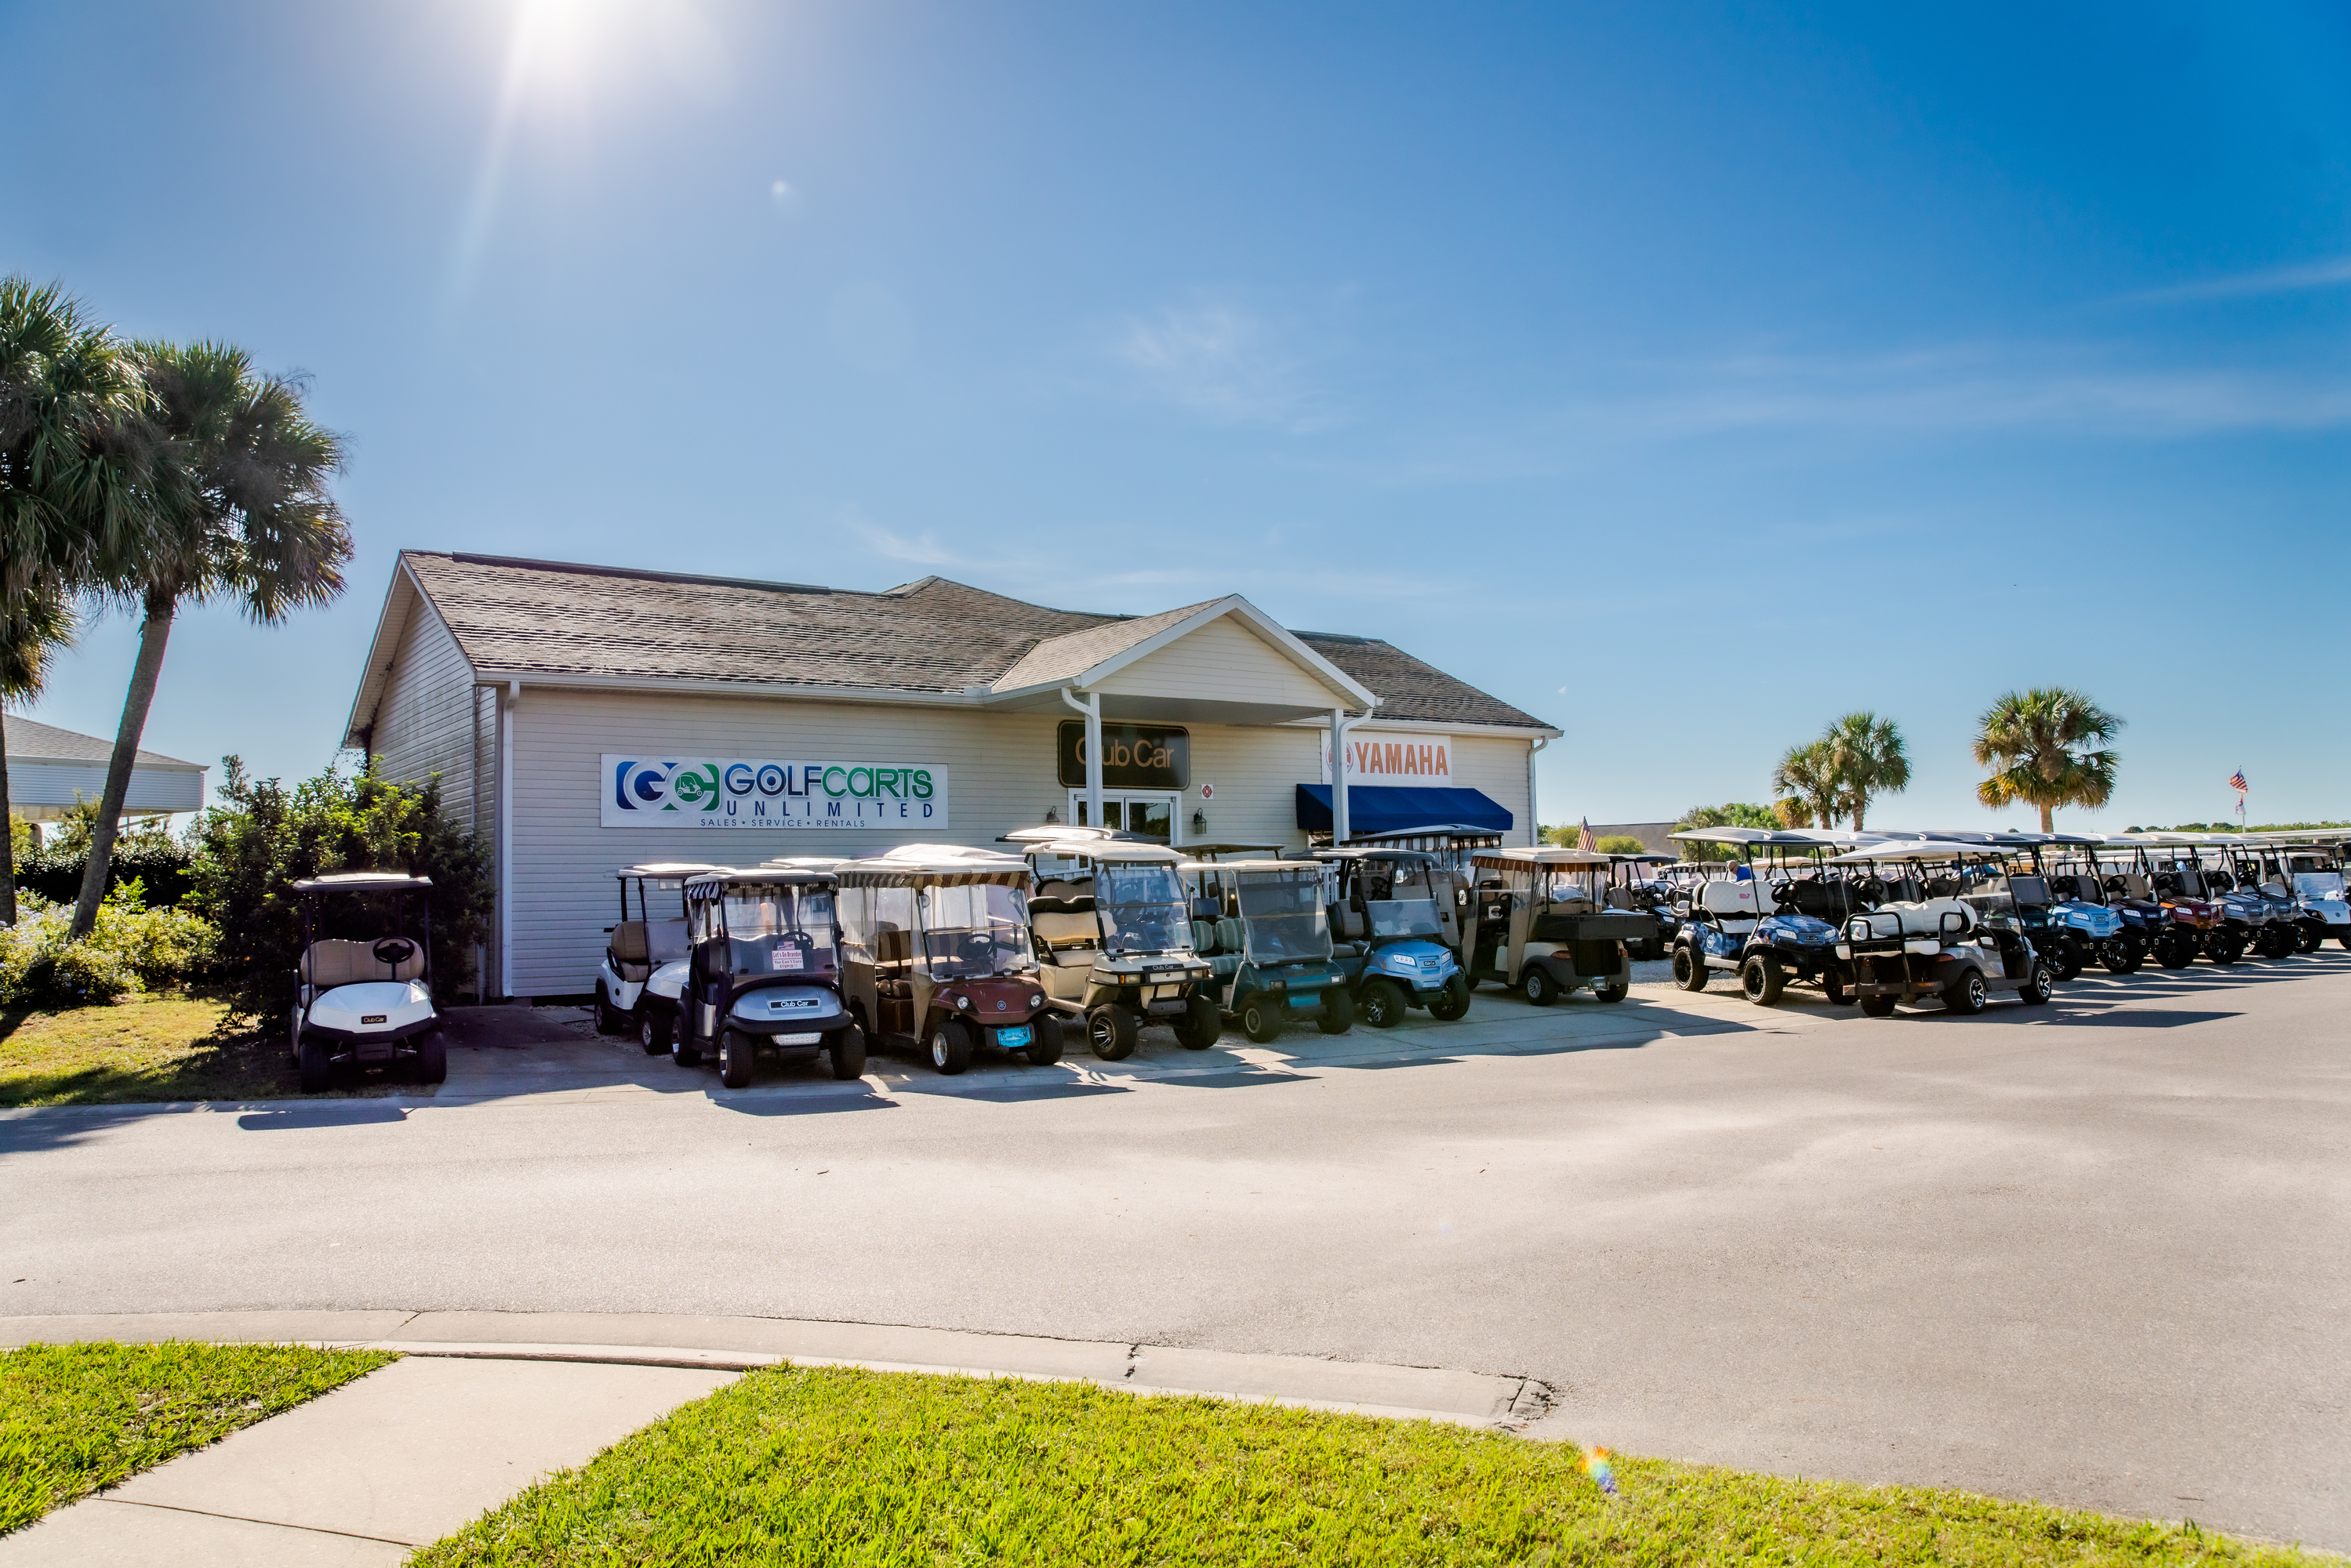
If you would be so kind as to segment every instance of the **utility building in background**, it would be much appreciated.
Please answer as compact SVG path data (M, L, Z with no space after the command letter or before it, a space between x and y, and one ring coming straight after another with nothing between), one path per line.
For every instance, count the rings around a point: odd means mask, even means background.
M112 742L46 725L15 715L5 715L4 721L10 810L14 815L36 822L62 821L81 800L98 800L103 796ZM128 819L194 811L204 804L206 767L141 749L137 753L122 815Z

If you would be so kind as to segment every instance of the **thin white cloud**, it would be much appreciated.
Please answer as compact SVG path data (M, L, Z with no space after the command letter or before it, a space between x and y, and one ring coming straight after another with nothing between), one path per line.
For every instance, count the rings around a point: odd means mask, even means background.
M2125 295L2121 303L2145 305L2183 303L2331 288L2351 286L2351 256L2340 256L2314 262L2269 268L2188 284Z
M1208 300L1123 321L1112 342L1112 353L1157 394L1218 423L1256 424L1296 432L1322 428L1334 422L1322 396L1307 382L1301 361L1278 340L1280 335L1258 316L1232 303Z

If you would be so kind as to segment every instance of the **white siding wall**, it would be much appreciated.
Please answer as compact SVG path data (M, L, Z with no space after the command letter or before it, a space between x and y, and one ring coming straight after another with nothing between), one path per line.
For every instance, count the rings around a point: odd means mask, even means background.
M1101 682L1098 689L1108 694L1195 698L1210 695L1222 700L1312 707L1342 706L1345 699L1229 616L1213 621Z
M431 609L420 601L413 605L398 643L374 719L370 749L382 776L394 782L422 782L437 773L441 778L444 810L459 822L472 822L477 789L474 722L477 706L484 718L489 714L486 696L476 703L473 673L456 642ZM486 835L494 826L486 798L479 827ZM485 729L480 748L486 754L490 741Z
M12 760L7 767L11 809L45 807L72 807L83 800L99 800L103 795L109 765L105 763L18 763ZM191 811L202 807L204 774L202 770L157 768L134 765L124 800L126 811Z

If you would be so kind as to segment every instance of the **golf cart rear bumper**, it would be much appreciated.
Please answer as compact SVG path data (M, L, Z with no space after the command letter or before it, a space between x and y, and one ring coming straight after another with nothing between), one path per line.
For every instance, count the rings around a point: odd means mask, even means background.
M388 1061L415 1054L415 1039L440 1027L443 1020L436 1015L381 1030L349 1030L306 1023L302 1032L304 1040L318 1040L329 1046L329 1060L365 1061Z

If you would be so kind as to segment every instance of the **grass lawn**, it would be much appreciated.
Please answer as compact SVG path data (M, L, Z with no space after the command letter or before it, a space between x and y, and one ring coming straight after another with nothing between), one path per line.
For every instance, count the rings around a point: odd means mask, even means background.
M2340 1563L2200 1532L1952 1492L1776 1479L1651 1460L1614 1460L1617 1497L1604 1496L1573 1448L1434 1424L1331 1415L1198 1398L1140 1397L1086 1385L788 1367L754 1374L619 1443L581 1469L559 1474L411 1559L412 1566L686 1563L1541 1564L1719 1562L2038 1564Z
M294 1345L127 1344L98 1343L0 1350L0 1533L20 1528L47 1511L348 1382L393 1359L383 1353L323 1350Z
M0 1010L0 1106L256 1099L299 1093L297 1073L287 1061L282 1031L227 1032L227 1005L218 1000L183 995L141 998L57 1011L14 1009Z

